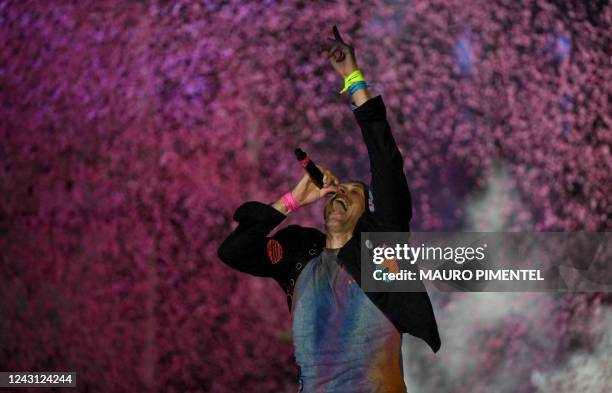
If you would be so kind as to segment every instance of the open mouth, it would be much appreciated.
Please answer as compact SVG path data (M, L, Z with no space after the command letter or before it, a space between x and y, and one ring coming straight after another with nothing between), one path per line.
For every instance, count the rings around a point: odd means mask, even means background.
M348 201L342 197L336 197L333 201L332 203L338 203L342 207L345 212L348 210Z

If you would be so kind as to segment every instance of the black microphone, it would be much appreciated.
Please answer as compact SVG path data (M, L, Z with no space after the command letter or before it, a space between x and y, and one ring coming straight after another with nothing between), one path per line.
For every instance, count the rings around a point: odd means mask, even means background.
M323 188L323 181L324 175L308 156L305 152L298 147L294 152L297 159L306 171L313 182L318 188Z

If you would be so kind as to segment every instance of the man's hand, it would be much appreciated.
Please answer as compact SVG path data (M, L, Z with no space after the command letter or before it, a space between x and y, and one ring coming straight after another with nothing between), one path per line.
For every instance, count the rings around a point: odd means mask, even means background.
M353 47L349 45L342 39L336 26L334 24L333 29L334 38L328 38L328 42L323 43L320 47L320 52L328 58L336 71L344 78L351 74L354 71L358 69L357 63Z
M323 188L319 189L312 181L309 175L305 174L292 191L293 197L303 206L315 202L329 193L334 193L338 191L338 187L339 181L330 171L323 168L324 167L316 166L320 169L324 176L323 181Z
M357 63L353 46L347 44L342 38L336 26L333 26L334 39L330 38L327 40L330 40L319 47L319 51L325 55L330 61L335 70L342 76L343 80L354 71L358 69ZM355 105L358 107L362 105L370 99L369 93L367 87L359 89L352 94L352 99Z
M324 176L323 180L324 184L323 188L320 189L313 183L308 174L305 174L291 192L295 200L302 206L310 204L322 198L329 193L337 193L339 181L331 172L320 166L316 166L320 169ZM280 212L287 215L288 211L281 199L280 199L270 205Z

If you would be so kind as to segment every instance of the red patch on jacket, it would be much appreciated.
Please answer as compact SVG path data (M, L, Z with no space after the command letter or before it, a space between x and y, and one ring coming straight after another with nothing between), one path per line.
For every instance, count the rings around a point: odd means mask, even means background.
M272 239L268 241L267 246L267 250L268 256L273 265L274 264L275 264L282 259L283 255L283 251L282 247L279 242L273 239Z

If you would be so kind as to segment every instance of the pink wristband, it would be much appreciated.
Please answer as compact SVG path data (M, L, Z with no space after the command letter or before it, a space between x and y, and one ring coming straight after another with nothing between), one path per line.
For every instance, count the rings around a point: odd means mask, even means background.
M300 206L299 202L295 200L291 192L288 192L281 197L281 201L287 209L289 212L296 211Z

